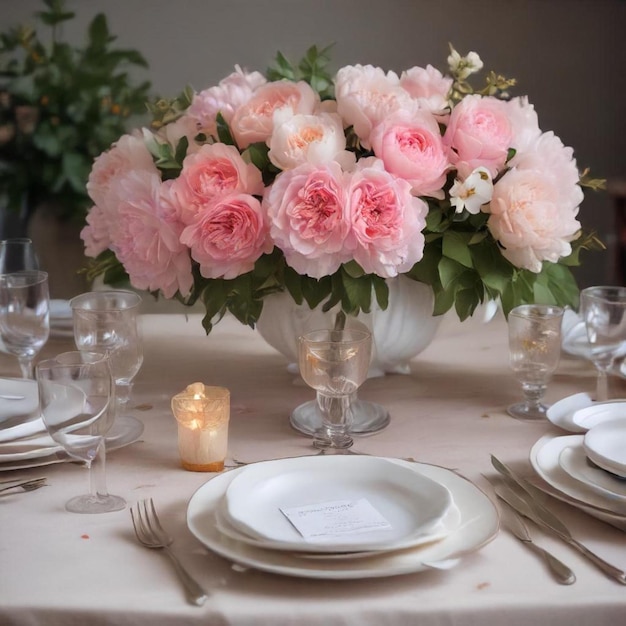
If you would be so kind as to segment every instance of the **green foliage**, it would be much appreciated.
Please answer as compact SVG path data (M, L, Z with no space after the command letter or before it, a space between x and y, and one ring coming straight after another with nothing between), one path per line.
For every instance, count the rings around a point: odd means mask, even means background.
M319 49L314 45L309 48L298 64L294 66L281 52L277 53L274 65L268 68L266 74L268 80L285 80L296 81L303 80L310 84L313 89L319 93L322 99L332 98L333 88L332 78L327 68L330 61L330 52L332 45Z
M41 0L46 8L35 15L49 31L49 45L44 44L36 28L29 26L13 27L0 35L0 201L17 210L25 200L32 208L42 201L49 201L62 210L63 216L83 220L90 203L85 186L94 158L104 151L126 131L127 122L130 117L144 112L150 86L149 82L135 83L127 73L132 66L147 68L147 62L136 50L115 48L113 44L116 38L110 32L104 14L97 15L89 25L84 46L80 49L60 40L57 31L59 25L74 18L74 12L65 10L65 0Z

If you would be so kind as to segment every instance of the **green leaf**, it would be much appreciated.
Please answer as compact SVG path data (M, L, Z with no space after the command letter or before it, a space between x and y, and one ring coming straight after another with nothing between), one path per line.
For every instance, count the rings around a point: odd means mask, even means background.
M232 135L229 126L224 118L221 113L218 113L216 118L217 128L218 137L219 141L227 145L237 145Z
M389 288L387 282L382 278L378 276L372 275L372 283L374 290L375 295L379 306L382 310L386 310L388 308L389 300Z
M444 256L455 261L464 266L469 268L473 267L472 257L468 245L469 240L471 236L469 233L464 233L448 230L443 234L442 252Z
M442 257L438 265L439 275L443 288L447 290L451 288L454 282L458 280L461 275L465 272L465 267L459 263L447 257Z
M90 44L95 48L99 50L103 50L111 40L108 27L107 20L104 14L100 13L93 19L89 27L89 34Z

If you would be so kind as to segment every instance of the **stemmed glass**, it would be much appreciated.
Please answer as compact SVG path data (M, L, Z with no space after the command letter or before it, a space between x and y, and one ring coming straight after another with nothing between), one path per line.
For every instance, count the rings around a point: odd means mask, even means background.
M0 274L6 274L26 270L39 270L39 265L35 250L31 239L27 238L11 238L0 241Z
M525 420L536 420L544 418L548 407L541 402L546 390L547 385L559 363L561 347L561 326L564 309L556 306L531 304L515 307L508 315L510 366L522 387L525 401L508 407L507 412L514 418Z
M71 498L66 504L67 511L78 513L101 513L125 509L125 499L109 494L106 487L105 458L105 435L111 426L114 417L111 408L113 396L113 383L107 355L103 353L73 351L60 354L56 358L41 361L36 368L41 415L50 436L72 457L85 462L90 474L91 493Z
M299 367L301 375L305 383L316 390L318 406L322 415L322 426L314 435L313 446L319 449L347 450L354 444L350 432L350 427L353 419L351 401L356 391L366 379L371 356L371 334L365 330L349 329L337 330L321 329L308 332L298 338Z
M94 350L106 352L109 356L111 370L116 387L116 415L120 416L125 412L132 388L132 381L140 369L143 361L142 343L137 322L137 316L141 302L140 296L133 292L122 290L106 290L84 293L70 300L73 316L74 338L78 350L90 351Z
M582 316L585 323L588 338L591 348L590 358L597 369L596 401L606 401L608 397L608 373L617 358L624 355L626 351L626 287L612 286L594 286L582 290L580 299Z
M17 357L23 378L33 378L33 360L47 341L49 334L49 303L48 276L46 272L26 270L7 274L0 274L0 335L5 351Z

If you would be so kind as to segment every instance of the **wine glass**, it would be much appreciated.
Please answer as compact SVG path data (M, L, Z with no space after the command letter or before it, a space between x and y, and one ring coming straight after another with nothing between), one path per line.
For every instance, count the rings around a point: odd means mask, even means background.
M78 350L93 351L103 351L108 354L112 374L116 388L116 415L120 416L125 412L132 388L132 381L140 369L143 361L142 343L137 322L137 317L142 299L136 293L124 290L106 290L85 293L77 296L69 301L73 313L74 339Z
M594 286L582 290L580 299L582 316L584 320L591 349L590 358L597 369L596 400L601 402L608 400L608 373L617 358L626 354L626 287L614 286Z
M0 241L0 274L6 274L24 270L39 270L39 264L32 240L28 238L11 238Z
M369 331L353 329L334 330L321 329L308 332L298 338L299 369L304 382L316 390L317 400L322 416L322 427L314 433L313 446L322 450L332 449L347 450L354 444L350 432L350 427L353 419L351 401L356 391L366 379L370 361L372 340Z
M0 275L0 335L5 351L17 357L23 378L33 378L33 360L47 341L49 334L49 303L48 276L46 272L25 270L17 272Z
M508 315L510 366L522 387L525 401L508 407L507 412L514 418L525 420L544 419L548 407L541 402L546 390L548 383L559 363L561 347L561 324L564 311L562 307L547 305L529 304L516 307Z
M114 415L111 406L113 399L113 383L107 355L103 353L74 351L60 354L56 358L41 361L36 367L40 409L43 421L51 437L72 457L85 462L90 474L91 492L87 494L74 497L65 504L67 511L78 513L102 513L124 509L127 502L122 498L108 493L106 485L105 460L105 436L112 424Z

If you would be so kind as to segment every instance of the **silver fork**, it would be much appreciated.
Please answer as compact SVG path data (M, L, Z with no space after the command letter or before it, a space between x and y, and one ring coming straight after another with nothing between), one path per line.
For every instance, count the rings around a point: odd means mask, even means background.
M169 547L173 543L173 539L163 528L159 520L152 498L137 503L135 511L131 507L130 512L136 536L139 542L146 548L163 549L172 561L178 574L186 589L189 601L198 606L203 605L207 598L207 593L187 571Z

